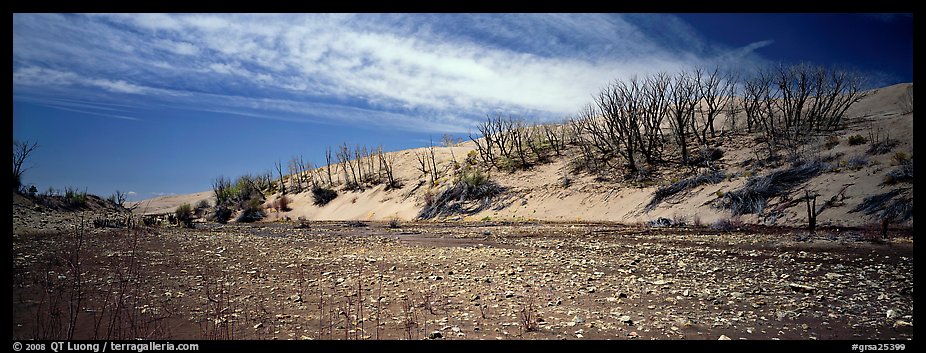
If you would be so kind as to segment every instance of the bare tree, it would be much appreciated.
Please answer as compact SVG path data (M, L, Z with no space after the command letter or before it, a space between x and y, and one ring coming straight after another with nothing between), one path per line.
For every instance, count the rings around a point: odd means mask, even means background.
M397 188L399 185L394 175L393 171L395 160L395 154L388 154L383 152L382 147L378 147L378 155L380 163L380 167L383 172L385 172L388 182L386 188L388 189Z
M627 168L632 172L636 172L638 168L636 155L639 151L640 142L637 136L641 126L641 117L639 113L642 107L643 82L636 77L632 77L629 81L614 81L606 88L600 92L595 101L603 117L605 131L616 147L614 150L624 158Z
M565 124L555 125L551 124L540 125L544 137L557 156L561 156L563 151L565 148L566 141L565 134L566 130Z
M529 166L524 147L527 142L528 136L526 136L524 122L519 119L511 119L511 126L509 130L502 133L510 136L510 140L514 148L513 149L517 156L520 163L519 167L524 168ZM516 169L513 165L512 170Z
M688 138L690 131L689 127L692 123L697 105L699 100L698 84L687 72L681 72L675 76L670 92L670 100L669 121L672 132L673 138L679 150L681 163L687 165L689 161Z
M619 155L618 151L620 147L618 144L619 138L616 134L616 129L614 125L609 123L600 109L598 104L588 104L582 109L577 117L570 122L575 132L576 141L582 152L582 160L580 165L594 172L599 172L612 167L609 162Z
M360 183L357 177L355 166L351 162L350 154L350 150L346 143L343 143L339 148L337 155L338 160L341 165L344 172L345 178L348 182L350 188L356 188L360 186ZM348 173L348 167L350 170Z
M124 202L125 204L127 194L126 193L119 190L116 190L114 194L110 197L110 201L114 204L120 207L124 207Z
M435 151L434 148L433 141L430 141L429 144L428 150L431 164L432 176L432 184L440 177L436 163Z
M527 146L538 162L542 162L546 160L545 152L545 146L549 146L549 142L545 141L545 136L540 126L536 125L529 125L524 128L526 137Z
M769 89L770 82L768 82L767 77L761 73L753 78L744 81L744 86L743 109L746 115L747 132L752 133L754 128L760 124L761 116L765 110L763 109L763 103Z
M700 68L694 70L694 75L698 83L699 95L701 99L700 119L694 119L692 123L697 123L701 126L693 126L700 145L708 145L708 131L711 138L716 137L714 122L716 118L724 109L727 102L731 99L735 84L729 75L722 73L719 66L709 73Z
M669 106L669 86L672 78L665 73L659 73L648 77L643 81L640 112L640 128L636 130L636 137L639 143L639 148L647 163L651 165L662 159L662 153L664 145L664 138L662 132L663 121L668 114Z
M742 100L736 96L737 86L739 79L736 75L731 73L727 77L731 86L728 92L730 97L725 106L726 117L729 124L729 131L734 134L738 129L737 117L742 110Z
M326 168L329 186L332 186L333 184L331 169L332 159L332 153L331 148L330 146L326 146Z
M23 166L30 156L38 146L37 142L28 140L24 141L19 141L13 140L13 190L18 192L21 185L21 176L28 168Z
M756 77L746 81L744 106L747 116L747 127L756 123L764 135L770 156L774 154L777 146L786 146L792 153L796 153L796 149L810 137L816 134L830 132L841 127L843 118L849 107L864 97L862 77L842 70L800 64L788 67L780 66L758 70Z
M474 142L478 153L484 165L491 167L495 166L497 167L492 149L493 143L492 139L493 135L489 134L488 123L484 122L479 128L482 138L476 137L469 133L470 140Z
M416 168L424 175L428 174L430 169L429 167L430 165L428 161L427 153L423 151L421 152L415 152L416 159L419 163Z
M283 165L281 162L277 161L276 163L275 161L275 167L278 173L279 177L280 186L282 195L286 195L286 190L283 172Z
M441 140L441 145L444 147L451 147L455 145L455 141L454 137L450 134L446 133L442 135Z
M289 162L288 167L288 174L291 175L291 188L293 193L300 193L303 189L303 177L301 173L299 157L294 156Z

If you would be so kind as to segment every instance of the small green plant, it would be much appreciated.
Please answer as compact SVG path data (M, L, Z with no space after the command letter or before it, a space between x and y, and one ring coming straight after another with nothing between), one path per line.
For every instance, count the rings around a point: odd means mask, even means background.
M398 218L394 217L390 219L388 224L389 228L396 229L401 227L401 225Z
M75 188L67 187L65 193L65 198L68 206L72 208L84 208L87 204L87 191L80 192Z
M461 179L470 189L475 189L486 184L489 180L488 176L484 173L477 169L469 170L463 172Z
M192 206L188 203L186 203L177 207L174 214L179 225L188 228L193 228L193 222L192 224L193 216L193 210Z
M867 139L864 137L860 135L853 135L848 137L847 141L849 145L853 146L857 145L861 145L867 143Z

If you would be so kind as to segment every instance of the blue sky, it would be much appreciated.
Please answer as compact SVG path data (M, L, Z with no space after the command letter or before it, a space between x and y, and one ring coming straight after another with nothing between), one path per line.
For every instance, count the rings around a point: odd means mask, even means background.
M601 87L612 79L699 65L750 68L762 64L808 62L847 67L867 74L875 86L912 81L912 16L883 14L485 14L307 14L14 14L13 19L13 136L39 142L23 182L36 184L40 190L74 186L106 197L115 190L132 191L132 199L209 190L212 178L268 171L276 161L300 155L321 165L325 146L346 142L397 150L422 146L448 132L464 138L487 113L513 113L535 121L558 121L576 112Z

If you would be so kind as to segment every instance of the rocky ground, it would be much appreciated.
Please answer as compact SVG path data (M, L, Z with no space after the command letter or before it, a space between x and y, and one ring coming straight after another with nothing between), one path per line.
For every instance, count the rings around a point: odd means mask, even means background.
M385 223L283 223L240 225L197 224L197 229L163 228L128 229L87 227L80 237L73 227L75 214L14 210L13 259L13 339L68 337L71 326L74 338L363 339L769 339L913 339L913 241L906 236L879 243L857 240L858 233L829 231L810 236L798 231L758 234L754 231L717 232L705 229L655 229L594 224L403 223L394 228Z

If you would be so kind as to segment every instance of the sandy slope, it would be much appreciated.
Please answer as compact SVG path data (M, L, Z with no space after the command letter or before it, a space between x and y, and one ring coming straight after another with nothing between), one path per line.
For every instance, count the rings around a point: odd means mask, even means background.
M611 182L596 182L593 176L583 174L573 175L571 185L563 187L560 181L569 159L564 157L526 171L511 174L494 171L491 177L509 190L489 208L464 219L520 220L644 222L660 217L676 218L681 217L707 224L722 218L730 218L730 213L707 205L721 192L733 191L744 184L748 178L742 176L693 190L669 203L665 202L651 212L642 212L643 207L649 201L657 186L640 188ZM844 161L853 156L863 155L876 164L854 171L845 169L820 175L794 190L788 198L801 197L805 189L821 194L818 204L836 194L846 185L844 205L825 210L818 218L818 225L861 226L874 223L873 219L859 213L849 213L864 197L887 191L892 187L879 185L885 173L893 169L890 159L893 152L902 151L913 156L913 113L902 115L900 102L905 91L911 84L900 84L876 90L850 109L848 128L839 133L840 144L820 155L842 154L837 160ZM309 193L290 195L292 212L271 212L269 219L304 217L311 220L361 220L414 219L424 204L424 195L431 181L418 170L414 152L426 149L396 151L395 174L405 184L402 189L386 191L382 185L363 191L341 191L335 200L323 207L314 206ZM740 162L755 156L754 150L758 147L749 136L739 136L723 142L724 157L721 162L728 174L744 172ZM901 141L892 153L875 156L865 155L868 145L849 146L846 141L848 136L858 134L867 137L871 130ZM209 191L194 194L163 197L142 201L137 212L156 213L169 211L180 204L209 198ZM471 141L452 148L437 148L438 169L445 170L451 163L451 149L457 161L462 162L468 152L476 148ZM806 221L804 203L798 203L784 210L784 216L776 221L778 225L804 225ZM445 175L433 190L438 192L453 181ZM753 223L760 221L754 216L743 216L742 221ZM781 200L770 200L770 205L775 208ZM667 181L671 175L670 171L663 174Z
M162 196L135 202L127 202L127 207L136 207L134 212L141 214L160 214L172 212L180 205L187 203L193 205L202 200L207 200L210 204L214 204L215 200L212 190L204 191L191 194L175 195Z

